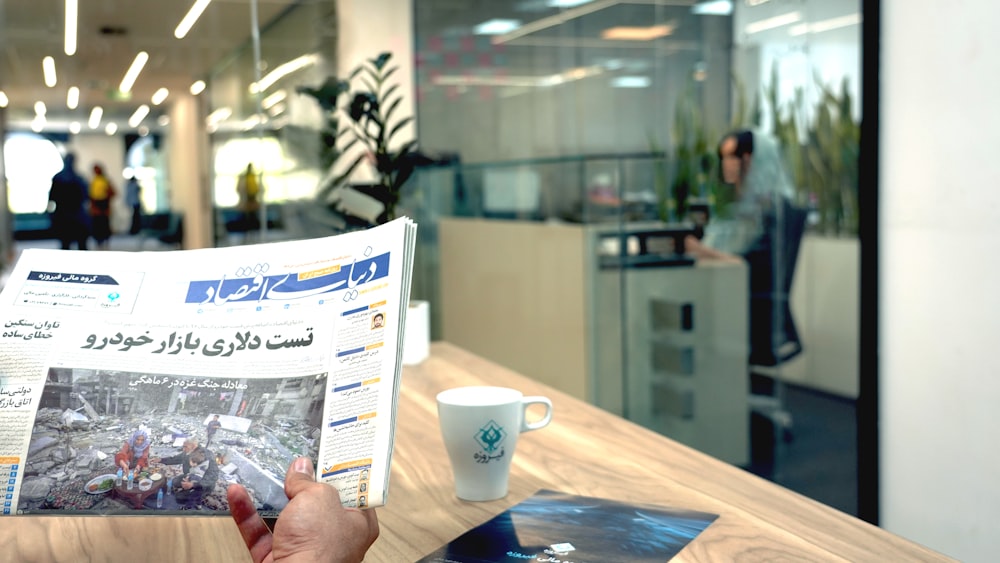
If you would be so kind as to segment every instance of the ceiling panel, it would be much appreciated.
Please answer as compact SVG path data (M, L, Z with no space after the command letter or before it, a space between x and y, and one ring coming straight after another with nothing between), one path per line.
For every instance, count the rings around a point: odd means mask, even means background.
M9 99L9 120L14 122L32 117L35 100L46 103L50 122L73 119L85 123L93 105L102 105L107 119L125 120L140 103L148 103L153 93L162 86L174 91L185 91L197 79L205 77L212 68L236 49L251 41L251 0L216 0L211 3L185 39L176 39L172 33L191 5L191 0L79 0L78 49L74 56L64 54L64 0L7 0L0 2L0 86ZM131 100L118 100L114 94L138 51L147 51L149 60L133 89ZM292 0L258 0L258 20L263 27L300 1ZM42 59L47 55L55 58L58 83L50 89L43 82ZM67 88L74 85L80 88L80 106L75 112L66 107Z

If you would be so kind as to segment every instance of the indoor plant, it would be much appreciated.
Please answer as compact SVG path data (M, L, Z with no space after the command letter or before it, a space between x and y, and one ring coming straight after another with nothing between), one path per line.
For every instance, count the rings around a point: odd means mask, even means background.
M359 65L346 78L330 77L318 88L301 86L296 90L315 99L324 114L324 126L320 133L322 167L329 172L322 180L316 195L330 211L353 217L355 225L360 220L369 224L380 224L394 218L403 187L413 173L416 139L400 143L397 138L405 126L413 121L412 116L396 116L403 97L398 91L400 84L390 84L389 80L399 67L390 64L392 53L385 52ZM375 214L354 214L344 195L349 190L359 192L383 205L383 212ZM366 185L349 185L350 179L358 167L366 161L374 166L376 182ZM341 162L342 158L349 159L345 167Z

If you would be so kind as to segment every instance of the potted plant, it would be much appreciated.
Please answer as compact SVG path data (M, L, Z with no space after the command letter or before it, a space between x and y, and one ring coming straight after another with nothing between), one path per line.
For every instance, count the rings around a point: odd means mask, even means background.
M398 92L399 84L390 84L389 80L399 68L391 63L392 53L384 52L355 68L346 78L330 77L318 87L298 87L297 92L314 98L324 113L324 128L320 131L321 164L328 173L322 180L316 195L330 211L350 217L349 224L380 224L395 218L403 187L414 171L415 139L400 143L397 138L405 126L413 121L412 116L398 116L397 112L403 99ZM376 177L374 184L352 186L348 183L356 170L365 161L373 166ZM360 198L370 198L382 206L376 212ZM344 157L351 161L344 168L339 164Z

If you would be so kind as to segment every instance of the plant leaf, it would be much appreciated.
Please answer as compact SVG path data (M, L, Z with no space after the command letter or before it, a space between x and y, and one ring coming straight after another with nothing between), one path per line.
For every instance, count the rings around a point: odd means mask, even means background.
M391 58L391 52L382 52L377 58L369 60L370 64L380 71L382 70Z
M387 141L390 141L401 128L413 121L413 117L406 117L401 120L394 126L390 130L387 137Z
M384 83L398 70L399 66L395 66L390 68L381 75L380 82Z
M393 101L388 108L383 116L386 123L391 122L392 115L402 101L401 97Z

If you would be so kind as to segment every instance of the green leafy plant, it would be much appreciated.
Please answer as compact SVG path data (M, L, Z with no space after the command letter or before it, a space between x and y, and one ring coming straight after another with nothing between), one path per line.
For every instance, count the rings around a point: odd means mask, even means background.
M376 185L364 192L384 204L385 211L376 222L381 223L394 218L403 187L414 171L413 154L418 141L412 140L397 144L396 138L413 117L396 115L403 98L398 92L399 84L390 84L389 80L398 71L398 66L390 64L392 54L385 51L376 57L367 60L356 68L345 78L331 77L318 87L298 87L297 92L314 98L324 113L325 123L320 133L322 166L329 171L345 157L352 159L339 173L325 180L318 190L317 197L326 202L333 192L343 187L362 163L367 161L374 165L377 177Z
M724 132L707 130L696 82L693 77L688 80L675 105L672 135L672 153L669 161L674 167L672 179L669 174L666 158L656 162L655 182L659 205L659 214L662 221L684 220L689 204L695 200L705 201L711 206L714 215L725 216L734 196L733 190L724 187L718 177L718 158L715 152L715 144ZM734 126L740 124L745 114L745 96L736 80L738 95L737 110L734 116ZM663 149L656 140L651 138L650 143L651 150L657 154Z
M773 115L773 132L783 147L787 164L800 199L812 202L819 213L817 231L826 234L858 234L858 165L860 153L860 124L853 116L853 102L846 78L841 81L840 93L836 92L818 78L814 79L821 93L820 98L812 110L812 120L807 118L803 88L797 89L793 102L783 108L779 105L777 92L778 74L776 65L772 69L770 85L765 89L765 97Z

